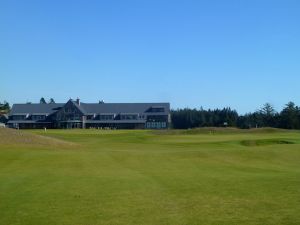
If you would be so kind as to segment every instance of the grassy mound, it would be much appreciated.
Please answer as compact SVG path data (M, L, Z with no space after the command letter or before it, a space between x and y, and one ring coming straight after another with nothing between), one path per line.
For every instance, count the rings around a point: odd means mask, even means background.
M261 139L257 140L244 140L240 142L241 144L241 145L250 147L259 146L276 145L281 145L286 144L284 145L291 144L295 144L295 142L290 140L280 139Z
M274 128L260 128L246 129L242 129L230 127L226 128L218 127L203 127L203 128L183 129L182 130L178 129L166 130L162 130L152 131L156 134L159 134L164 135L162 134L170 135L175 134L173 135L188 134L196 134L194 135L201 134L244 134L248 133L259 134L278 133L283 132L295 132L293 131L286 130Z
M75 144L71 142L66 141L51 137L44 136L35 134L21 130L12 129L8 128L0 128L0 145L26 145L37 146L58 147L63 147L74 146Z

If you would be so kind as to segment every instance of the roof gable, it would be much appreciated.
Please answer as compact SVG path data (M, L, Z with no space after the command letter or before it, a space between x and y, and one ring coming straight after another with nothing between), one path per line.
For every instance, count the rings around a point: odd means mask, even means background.
M161 113L166 113L166 114L170 112L170 103L82 103L78 104L74 101L70 99L67 103L61 103L39 104L41 103L35 104L14 104L11 110L10 115L17 114L51 114L59 111L67 105L71 104L79 110L83 114L100 114L111 113L115 114L124 113L138 113L140 114L145 113L149 113L151 108L163 108L165 111Z
M69 106L74 107L78 110L83 114L86 114L85 110L78 104L74 101L73 101L71 98L68 102L63 105L59 111L64 110L64 108L69 107Z

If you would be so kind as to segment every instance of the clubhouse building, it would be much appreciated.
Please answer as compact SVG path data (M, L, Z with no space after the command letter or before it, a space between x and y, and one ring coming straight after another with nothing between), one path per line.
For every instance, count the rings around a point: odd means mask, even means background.
M26 104L14 104L9 115L7 125L11 128L25 129L44 128L101 128L124 129L165 129L169 127L170 121L170 103L105 103L101 102L97 103L83 103L78 99L74 100L70 99L67 103L53 103L45 104L41 103L37 104L30 103Z

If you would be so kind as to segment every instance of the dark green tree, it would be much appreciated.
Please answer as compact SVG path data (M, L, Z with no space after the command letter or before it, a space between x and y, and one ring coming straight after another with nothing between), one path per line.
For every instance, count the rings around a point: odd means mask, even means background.
M171 112L171 116L173 128L180 129L184 129L198 127L212 127L210 126L219 127L226 126L237 127L245 129L254 128L269 127L291 129L300 129L300 108L293 103L294 102L289 102L281 112L277 113L273 106L269 103L264 104L263 107L255 112L242 115L238 115L236 111L229 108L217 109L212 109L204 110L203 108L197 109L189 109L189 108L173 110Z
M273 106L269 103L265 103L261 109L258 111L262 114L268 116L273 116L277 113L276 112Z
M296 103L290 102L286 104L285 108L281 111L280 116L280 126L281 128L290 129L298 129L300 128L299 113L299 107L298 107L294 104Z
M259 120L261 120L262 121L257 121L264 127L275 127L275 121L274 119L277 113L273 106L269 103L265 103L262 108L258 111L258 115L257 115Z
M42 104L46 104L46 101L43 96L40 100L41 105Z
M10 106L8 102L4 101L2 104L0 101L0 110L2 114L7 114L10 110Z

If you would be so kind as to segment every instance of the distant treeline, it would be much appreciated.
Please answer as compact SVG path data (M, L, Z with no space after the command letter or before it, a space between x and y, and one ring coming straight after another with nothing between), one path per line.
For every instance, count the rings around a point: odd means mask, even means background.
M189 109L189 108L173 110L171 112L172 124L173 128L178 129L183 129L201 127L236 127L245 129L249 128L264 127L269 127L289 129L300 129L300 107L295 105L293 102L289 102L280 112L276 112L274 108L271 104L267 103L260 109L252 113L248 113L244 115L239 115L236 110L230 108L216 109L212 110L210 109L206 110L202 108L198 109Z
M200 127L236 127L246 129L250 128L269 127L288 129L300 129L300 107L296 105L292 102L288 102L285 106L280 112L277 112L271 104L267 103L263 105L260 109L252 113L248 113L244 115L239 115L236 110L230 108L216 109L210 109L206 110L202 108L198 109L192 109L188 108L173 110L171 111L172 127L176 129L184 129ZM6 114L10 111L10 106L8 102L4 101L2 104L0 101L0 114ZM44 98L40 98L40 103L47 104ZM55 102L52 97L48 102L50 104Z

